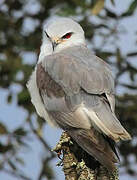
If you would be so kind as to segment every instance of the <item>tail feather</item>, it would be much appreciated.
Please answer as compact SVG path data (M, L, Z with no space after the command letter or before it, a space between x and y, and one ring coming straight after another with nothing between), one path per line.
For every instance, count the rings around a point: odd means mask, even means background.
M69 135L77 142L82 149L83 149L89 154L97 160L111 172L115 170L115 163L119 162L115 154L112 150L108 142L104 139L103 135L102 135L99 133L94 129L87 130L83 129L72 129L68 131Z
M115 147L116 146L116 142L112 139L107 136L104 136L105 139L109 144L111 148L117 157L117 158L120 163L120 158L117 151Z
M110 108L106 102L101 102L100 100L100 106L93 109L94 108L83 108L84 112L86 113L92 124L93 124L95 128L99 130L106 135L112 139L116 142L118 142L120 139L125 140L130 140L131 138L130 134L127 132L116 117L114 113L110 110Z

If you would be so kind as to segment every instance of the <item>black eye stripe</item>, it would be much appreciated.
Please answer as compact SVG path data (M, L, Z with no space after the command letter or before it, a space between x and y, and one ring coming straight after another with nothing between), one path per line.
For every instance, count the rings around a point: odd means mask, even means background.
M44 32L49 39L50 37L45 30Z

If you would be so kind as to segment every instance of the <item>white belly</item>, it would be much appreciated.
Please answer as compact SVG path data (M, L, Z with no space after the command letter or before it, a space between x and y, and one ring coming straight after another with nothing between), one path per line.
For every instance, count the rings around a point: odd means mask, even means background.
M34 105L39 116L45 119L50 125L55 126L56 126L56 125L55 121L50 118L48 112L47 112L43 103L40 96L36 81L36 67L30 78L27 84L27 87L29 91L31 97L31 101L33 105Z

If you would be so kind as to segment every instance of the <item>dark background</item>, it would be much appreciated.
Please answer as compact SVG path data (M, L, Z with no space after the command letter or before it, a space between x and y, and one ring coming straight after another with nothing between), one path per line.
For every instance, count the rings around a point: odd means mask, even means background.
M111 65L116 81L116 113L123 125L133 137L132 141L119 143L118 147L121 159L120 173L120 177L126 179L125 175L131 179L137 179L137 91L137 17L137 0L130 1L126 0L120 1L116 0L67 0L69 1L61 0L1 0L0 3L0 178L6 180L19 179L30 180L53 179L59 179L63 178L60 168L56 168L56 161L52 160L56 157L50 150L58 140L60 131L55 129L51 130L47 123L35 115L35 110L31 103L29 95L26 87L26 83L36 63L41 42L41 33L44 22L50 17L54 15L72 17L80 23L83 27L89 48L98 56L105 60Z

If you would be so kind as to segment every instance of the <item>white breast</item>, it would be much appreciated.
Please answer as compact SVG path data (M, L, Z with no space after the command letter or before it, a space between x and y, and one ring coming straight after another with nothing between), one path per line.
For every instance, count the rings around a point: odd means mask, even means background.
M45 119L51 126L55 126L56 125L52 119L50 118L52 117L49 117L48 113L45 108L40 96L36 81L36 67L30 78L27 84L27 87L29 91L31 97L31 101L33 105L34 105L39 116Z

